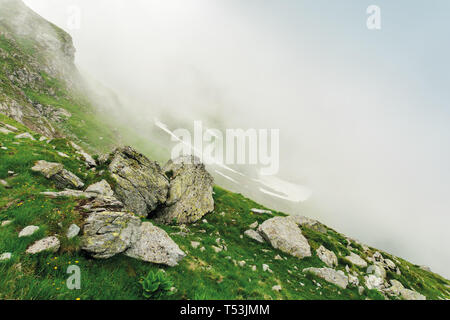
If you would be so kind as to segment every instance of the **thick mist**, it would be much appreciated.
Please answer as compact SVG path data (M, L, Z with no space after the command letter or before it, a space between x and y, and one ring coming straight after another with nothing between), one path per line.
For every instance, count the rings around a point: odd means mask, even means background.
M449 12L450 6L446 1L436 1L431 4L412 4L406 1L378 1L383 11L383 30L370 32L366 27L366 5L357 0L331 4L327 1L284 1L182 0L146 1L28 0L27 5L71 34L77 49L76 62L80 70L115 91L121 99L130 126L142 127L142 135L150 139L156 117L175 129L199 119L213 128L280 129L280 171L277 178L308 187L313 195L303 203L276 203L280 210L292 210L318 219L341 232L368 244L429 267L449 278L450 252L446 247L449 242L450 173L449 78L449 46L441 41L448 38L449 23L443 12Z

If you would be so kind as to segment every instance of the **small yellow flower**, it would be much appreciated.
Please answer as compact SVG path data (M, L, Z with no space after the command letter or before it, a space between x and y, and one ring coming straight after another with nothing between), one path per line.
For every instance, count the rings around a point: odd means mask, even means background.
M76 298L75 300L80 300L80 298Z
M80 261L75 261L76 264L80 263L78 262Z
M59 267L55 266L54 269L57 270L57 268Z

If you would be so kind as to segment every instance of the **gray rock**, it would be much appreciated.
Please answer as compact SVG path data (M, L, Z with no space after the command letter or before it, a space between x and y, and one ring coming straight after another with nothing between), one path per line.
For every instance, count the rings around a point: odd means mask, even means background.
M355 275L348 274L349 284L356 287L357 286L359 285L359 281L358 277L354 276Z
M32 167L32 171L42 173L47 179L51 179L54 181L58 188L64 189L65 188L72 188L79 189L83 187L84 183L76 175L65 169L63 165L58 163L53 163L42 160L36 162L34 166Z
M321 260L329 267L337 266L338 264L338 260L335 254L331 251L327 249L322 245L316 250L316 253L320 260Z
M272 287L272 290L278 292L282 290L282 287L280 285L276 285Z
M202 243L195 241L191 241L191 246L195 249L197 249L200 245Z
M170 187L168 196L165 207L157 213L158 221L168 224L172 223L183 224L195 222L199 220L206 214L214 210L213 189L213 178L206 170L204 165L195 157L182 157L177 159L169 161L163 168L164 173L169 177L170 183Z
M265 241L263 237L256 231L252 229L251 229L244 231L244 235L246 235L248 237L261 243L264 243Z
M4 227L5 227L11 224L13 222L10 220L4 220L6 221L2 221L1 226Z
M268 210L266 210L253 208L252 207L251 212L258 214L273 214L272 211Z
M386 271L381 264L382 263L377 263L368 267L366 273L369 274L373 274L378 277L382 279L385 279L386 277Z
M5 127L9 130L13 131L14 132L18 131L19 130L15 127L11 125L5 123L1 123L1 125Z
M40 229L38 228L40 227L31 225L32 226L28 226L21 230L18 237L20 238L23 237L27 237L32 235Z
M76 224L73 224L69 226L67 233L67 238L70 239L74 238L75 237L79 234L80 230L80 226L79 228Z
M85 191L85 192L92 193L102 196L110 197L114 196L114 193L110 186L106 180L102 180L102 181L96 183L89 186Z
M35 139L30 133L26 132L25 133L19 134L14 137L17 139L26 139L35 140Z
M402 299L407 300L426 300L426 297L423 295L415 291L407 289L405 289L405 288L401 290L400 295Z
M96 167L97 165L96 161L92 158L92 156L87 153L79 146L73 142L70 142L72 147L76 150L77 154L81 155L85 163L87 168Z
M1 185L6 188L9 189L7 188L11 188L11 187L8 182L2 179L0 179L0 185Z
M139 237L139 229L141 222L139 218L129 213L123 212L114 212L105 211L93 213L87 218L83 229L84 233L82 239L82 249L88 252L95 258L102 259L109 258L128 249Z
M54 236L51 236L37 241L26 250L26 253L31 254L36 254L45 251L56 252L59 250L60 246L60 242L58 238Z
M364 268L367 267L367 262L362 258L358 255L352 252L351 253L350 255L345 257L345 259L354 265L360 267Z
M127 256L141 260L158 264L164 264L170 266L176 266L180 260L182 260L186 255L170 237L164 230L155 226L149 222L143 222L138 231L138 238L125 253Z
M5 134L9 134L13 132L5 128L1 127L0 128L0 133Z
M159 206L166 202L169 186L168 179L164 176L160 167L157 163L150 160L130 147L125 147L114 150L108 158L112 160L109 165L109 170L113 179L115 180L115 192L116 196L125 206L130 211L141 217L146 217Z
M342 270L337 271L331 268L307 268L302 270L305 273L311 273L323 279L328 282L332 283L342 288L342 289L346 289L346 288L348 284L348 277L347 277Z
M384 262L385 266L389 269L392 270L396 270L396 266L394 262L393 261L389 259L385 259Z
M256 221L249 226L251 229L256 229L258 227L259 223Z
M3 261L10 260L12 256L12 254L8 252L9 253L4 253L0 255L0 261Z
M372 274L364 277L366 286L369 290L374 289L379 289L383 288L384 281L382 278Z
M311 252L309 244L307 240L303 235L299 227L292 220L287 217L275 217L267 220L258 227L258 231L273 247L293 256L300 258L308 257L311 256Z

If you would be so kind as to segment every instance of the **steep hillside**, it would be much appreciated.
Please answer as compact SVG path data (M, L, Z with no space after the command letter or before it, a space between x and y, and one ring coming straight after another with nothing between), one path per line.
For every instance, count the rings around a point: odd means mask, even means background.
M68 234L74 225L83 228L88 218L96 213L85 208L93 205L86 187L105 180L114 190L114 196L129 197L134 195L119 194L110 161L101 156L120 144L131 144L149 157L158 153L147 141L139 140L130 128L124 128L100 112L91 98L91 92L73 65L74 51L70 36L34 13L17 0L0 0L0 276L0 299L146 299L141 281L152 271L165 270L158 274L169 283L166 295L150 295L155 299L419 299L450 299L450 281L426 269L376 249L368 247L316 221L303 217L287 218L285 213L271 211L245 197L214 186L214 210L192 224L168 225L156 222L152 214L135 220L150 222L160 230L164 230L185 255L175 266L147 262L120 254L104 259L95 259L87 252L83 231L69 239ZM46 193L62 191L61 180L50 174L46 177L32 168L42 160L61 165L70 173L74 190L62 197ZM66 284L68 266L79 266L81 273L81 289L71 291ZM28 253L35 243L48 237L57 238L58 246L55 250L32 254ZM93 155L92 159L73 142L80 145ZM85 186L77 185L74 180L81 180ZM272 228L283 231L273 235ZM124 210L121 214L135 216ZM30 232L28 236L22 236L25 230Z

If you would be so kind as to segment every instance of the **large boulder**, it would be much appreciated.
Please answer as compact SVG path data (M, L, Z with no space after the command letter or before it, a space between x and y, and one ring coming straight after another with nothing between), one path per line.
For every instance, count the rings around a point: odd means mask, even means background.
M125 253L126 256L149 262L171 266L177 265L179 261L185 257L186 255L170 237L164 230L155 226L149 222L145 222L139 227L138 234L138 238Z
M273 247L293 256L300 258L309 257L311 254L310 246L307 240L303 235L299 227L293 220L288 217L275 217L267 220L258 227L258 231Z
M128 249L138 238L138 233L141 222L139 218L129 213L123 212L114 212L105 211L92 213L86 220L84 227L84 234L82 238L82 248L93 256L93 257L102 259L109 258Z
M334 284L342 288L342 289L346 289L346 288L348 284L348 277L347 277L342 270L337 271L331 268L307 268L302 270L305 273L310 273L315 275L320 278L324 279L326 281Z
M198 158L192 156L188 156L169 161L164 167L163 171L170 180L170 187L168 196L165 207L160 210L157 214L157 221L168 224L174 223L181 224L186 224L196 222L206 214L214 210L213 189L213 178L206 170L204 165L200 162Z
M32 171L41 173L43 175L48 179L53 180L58 188L62 189L67 188L81 189L84 185L81 179L71 172L65 169L63 165L59 163L54 163L43 160L38 160L32 168Z
M130 147L122 147L114 150L106 161L110 161L109 165L109 169L111 176L115 181L114 189L116 196L125 206L130 211L141 217L146 217L159 206L165 202L167 197L169 186L168 180L164 175L158 163L150 160Z

